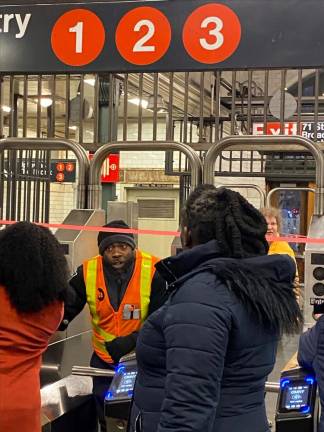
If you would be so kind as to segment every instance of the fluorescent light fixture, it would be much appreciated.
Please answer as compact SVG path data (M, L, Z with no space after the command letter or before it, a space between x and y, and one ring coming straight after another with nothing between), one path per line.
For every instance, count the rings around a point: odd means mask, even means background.
M3 112L8 113L12 112L11 111L11 107L10 107L6 105L2 105L2 107L1 107Z
M158 94L156 98L156 109L157 113L167 113L164 101L162 96ZM151 111L154 111L155 99L154 95L150 95L148 99L148 102L147 109Z
M41 106L45 108L47 108L52 105L53 101L51 98L46 97L42 97L40 101Z
M129 102L133 104L138 106L140 105L143 107L141 108L147 109L148 105L148 101L144 99L140 99L136 97L134 98L128 99Z
M86 83L94 87L95 85L95 78L86 78L85 80L84 78L84 83Z

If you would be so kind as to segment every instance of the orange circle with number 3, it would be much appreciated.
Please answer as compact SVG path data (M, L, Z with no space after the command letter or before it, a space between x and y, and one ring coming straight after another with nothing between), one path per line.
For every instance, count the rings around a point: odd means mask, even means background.
M146 65L151 64L159 60L167 51L170 45L171 39L171 27L169 22L165 15L156 8L143 6L136 8L125 14L118 24L116 31L115 39L117 48L121 56L130 63L137 65Z
M240 43L241 37L241 26L239 18L232 9L222 4L215 3L211 3L195 9L187 19L184 25L182 37L184 46L188 54L195 60L201 63L208 64L218 63L224 61L234 53Z
M105 41L105 29L102 22L98 16L89 10L83 9L75 9L63 14L56 22L52 30L51 39L51 46L57 58L65 64L72 66L83 66L88 64L95 60L102 51Z

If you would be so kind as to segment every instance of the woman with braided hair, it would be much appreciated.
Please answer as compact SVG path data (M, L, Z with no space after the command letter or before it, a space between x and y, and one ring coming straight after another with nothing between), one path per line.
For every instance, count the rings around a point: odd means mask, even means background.
M293 292L295 266L291 257L280 255L267 256L268 246L265 236L267 227L264 217L239 194L225 188L217 189L211 185L202 185L191 193L182 212L181 229L181 239L184 250L178 255L163 260L155 266L169 284L170 296L166 304L148 318L141 331L137 343L138 374L135 389L130 424L131 431L156 432L269 432L264 403L265 382L275 363L277 344L281 334L298 332L302 324L302 317Z

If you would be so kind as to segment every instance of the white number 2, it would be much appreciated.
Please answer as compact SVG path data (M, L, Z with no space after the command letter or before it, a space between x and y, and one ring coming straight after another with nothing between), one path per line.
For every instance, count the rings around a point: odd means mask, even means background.
M143 45L150 39L151 39L155 32L155 27L151 20L143 19L136 23L134 27L134 31L138 32L143 26L147 27L148 30L146 34L141 38L137 41L133 48L133 52L154 52L155 50L155 46L151 45Z
M207 28L210 23L211 23L215 24L215 28L209 30L208 34L215 37L216 39L217 40L213 43L209 43L205 38L200 38L200 44L204 49L209 50L215 50L219 48L223 45L224 41L224 37L221 31L223 28L223 21L218 17L207 17L202 21L201 26L201 28Z
M74 27L69 28L69 32L71 33L75 33L76 34L75 43L75 52L78 53L82 53L83 51L83 22L79 21Z

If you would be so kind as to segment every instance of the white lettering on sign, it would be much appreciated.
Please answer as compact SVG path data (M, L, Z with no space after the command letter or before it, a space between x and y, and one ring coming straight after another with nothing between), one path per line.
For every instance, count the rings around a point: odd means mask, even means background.
M147 31L145 35L137 41L133 48L133 52L155 52L155 48L156 49L154 45L143 45L147 42L154 36L155 31L155 27L152 21L145 19L143 19L136 23L134 27L134 31L138 32L140 31L142 27L146 27Z
M20 39L24 37L26 33L32 14L29 13L24 15L20 14L0 14L0 33L12 33L16 31L15 38Z
M324 122L318 122L316 126L316 131L314 135L314 122L304 122L300 123L299 132L296 122L285 122L283 125L283 135L300 135L313 141L315 136L318 141L324 142ZM280 122L270 122L266 124L266 128L265 135L280 135ZM253 123L253 135L264 135L264 123Z
M78 53L82 53L83 51L83 22L79 21L74 27L69 28L69 32L71 33L75 33L76 34L75 47L75 52Z
M201 26L201 28L207 28L210 23L215 24L214 28L209 30L208 34L216 39L214 43L210 43L204 38L200 38L199 40L200 44L204 49L209 50L214 50L218 49L223 45L224 41L224 37L221 31L223 28L223 21L218 17L213 17L209 16L211 17L207 17L202 21Z

